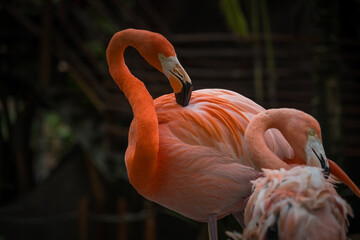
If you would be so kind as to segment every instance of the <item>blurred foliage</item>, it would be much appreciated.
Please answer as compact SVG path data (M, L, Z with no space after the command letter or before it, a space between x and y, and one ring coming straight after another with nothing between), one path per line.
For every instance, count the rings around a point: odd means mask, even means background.
M105 18L98 15L95 15L94 18L94 22L98 28L102 30L105 34L114 34L112 33L119 31L118 26L112 22ZM123 14L119 13L120 16Z
M95 56L99 58L102 57L104 57L104 53L106 52L105 46L99 41L95 40L90 40L86 42L86 48Z
M44 111L42 113L37 115L38 119L32 126L32 132L31 146L34 152L34 166L35 179L37 182L41 182L49 176L51 172L75 144L75 138L71 128L62 120L59 113L52 111L48 112Z
M231 31L236 34L243 37L247 37L251 36L253 40L253 44L252 48L253 54L253 62L254 66L253 69L254 79L255 99L260 105L264 105L264 86L262 60L263 57L261 53L263 47L265 51L265 55L266 69L269 76L266 85L269 89L270 107L277 107L277 76L275 66L275 60L271 32L271 24L268 11L267 0L248 0L244 1L236 0L220 0L220 8ZM245 15L242 9L241 4L245 5L245 9L248 9L249 16ZM261 35L264 39L264 47L260 43L260 39ZM250 23L250 31L247 29Z
M241 36L245 37L249 36L248 25L248 21L242 9L240 1L236 0L220 0L220 8L225 17L227 23L232 32L233 32L240 35Z

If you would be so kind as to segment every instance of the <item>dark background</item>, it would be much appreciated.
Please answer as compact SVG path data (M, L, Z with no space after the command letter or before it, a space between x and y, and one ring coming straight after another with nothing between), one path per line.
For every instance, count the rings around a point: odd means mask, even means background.
M130 105L108 74L105 52L109 40L115 32L129 27L145 29L161 33L173 43L180 61L190 76L196 89L217 87L234 90L256 101L265 107L293 107L311 114L317 118L322 126L324 145L328 157L338 163L359 187L360 129L360 0L329 1L241 0L176 0L172 1L156 0L47 0L7 1L0 2L0 220L0 239L207 239L206 224L194 222L143 199L128 183L124 167L123 158L127 143L127 134L132 115ZM172 91L166 78L148 65L134 49L127 49L125 58L130 70L145 83L154 98ZM353 208L356 217L350 218L349 237L360 240L360 200L344 186L338 185L339 192ZM241 230L231 216L219 221L219 239L225 239L224 230Z

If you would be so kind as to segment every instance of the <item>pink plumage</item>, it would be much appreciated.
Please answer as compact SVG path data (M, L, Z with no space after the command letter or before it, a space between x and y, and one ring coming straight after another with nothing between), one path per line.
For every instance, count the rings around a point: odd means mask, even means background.
M250 181L258 177L258 171L253 169L244 149L244 132L249 122L253 117L264 109L246 97L231 91L220 89L194 90L190 104L186 107L178 106L172 94L162 96L154 100L155 109L158 117L159 131L158 172L153 180L157 185L157 191L147 194L147 198L176 211L194 220L206 222L210 214L214 214L219 218L242 211L245 205L245 200L251 192ZM281 159L286 158L290 159L293 153L291 148L278 130L272 129L265 134L265 140L268 145ZM130 132L135 134L134 125L132 125ZM134 138L130 134L130 139Z
M298 166L287 171L283 169L279 170L272 170L264 169L264 177L258 179L254 181L254 191L247 204L245 211L245 223L246 227L242 236L243 240L262 239L292 239L296 240L319 239L345 240L347 229L347 215L352 216L352 211L349 205L336 192L331 182L323 178L321 169L307 166Z

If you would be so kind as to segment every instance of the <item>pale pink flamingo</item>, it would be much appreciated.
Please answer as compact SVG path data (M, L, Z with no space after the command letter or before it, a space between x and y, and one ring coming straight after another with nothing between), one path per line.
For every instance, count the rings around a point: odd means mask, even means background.
M254 181L253 192L247 204L245 211L245 228L241 237L233 234L233 239L252 240L269 240L273 239L280 240L286 240L290 239L297 240L317 239L328 240L346 240L347 224L348 224L347 215L354 215L349 205L338 195L331 182L324 178L319 168L304 166L298 166L287 170L283 169L279 170L274 170L264 169L264 176Z
M319 160L324 161L324 169L328 171L328 164L321 143L321 138L311 147L313 151L305 151L307 142L294 142L294 152L278 130L269 130L263 137L268 147L278 158L271 158L268 162L261 159L251 159L245 155L247 151L244 147L244 132L250 120L264 109L249 99L232 91L217 89L207 89L194 91L190 100L192 87L190 78L177 59L174 48L162 35L144 30L127 29L117 33L112 37L107 50L107 58L110 74L129 101L135 116L129 131L129 142L125 157L126 166L130 182L141 195L196 221L208 222L211 239L217 239L216 220L230 214L238 214L245 206L244 200L251 192L250 180L257 178L262 167L289 168L288 163L299 163L320 166ZM175 94L164 95L154 100L142 82L131 74L124 61L123 52L128 45L137 49L147 62L164 74L169 80ZM306 137L313 134L308 129L316 131L314 136L320 136L320 129L317 122L310 121L305 133ZM289 135L304 134L301 129L293 128ZM281 125L296 124L295 122L285 120ZM323 156L320 160L317 156Z

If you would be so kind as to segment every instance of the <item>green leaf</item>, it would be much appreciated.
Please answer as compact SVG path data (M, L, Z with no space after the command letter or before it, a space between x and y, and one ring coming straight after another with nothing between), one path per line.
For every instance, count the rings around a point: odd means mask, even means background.
M245 16L238 0L220 0L220 7L222 12L231 31L241 36L246 37L249 35L248 26L248 22Z

